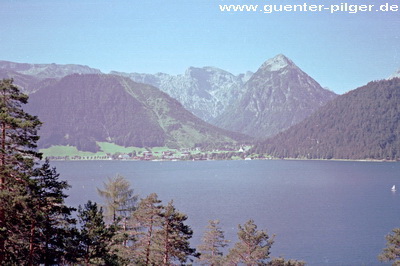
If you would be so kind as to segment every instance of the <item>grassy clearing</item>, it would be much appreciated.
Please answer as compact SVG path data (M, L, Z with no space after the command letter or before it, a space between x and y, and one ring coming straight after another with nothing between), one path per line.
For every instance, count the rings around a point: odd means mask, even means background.
M138 152L142 152L146 150L145 148L131 147L125 147L117 145L113 143L103 142L97 142L100 148L104 153L108 153L113 154L118 152L123 153L131 153L134 151Z
M94 153L90 152L85 152L77 150L77 148L73 146L68 146L56 145L50 147L46 149L41 149L40 152L42 152L44 157L59 156L63 156L61 157L68 156L103 156L106 154L103 152Z

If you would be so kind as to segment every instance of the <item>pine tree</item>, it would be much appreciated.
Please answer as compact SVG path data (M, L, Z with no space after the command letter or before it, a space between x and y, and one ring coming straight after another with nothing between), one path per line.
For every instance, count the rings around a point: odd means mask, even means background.
M241 263L245 265L251 266L258 265L264 265L269 257L270 253L270 249L274 241L274 240L269 237L266 231L259 231L253 220L249 220L243 226L239 225L238 228L239 229L238 234L239 241L235 245L229 252L227 259L231 265L236 265Z
M393 265L400 265L400 228L396 228L392 230L392 234L389 234L385 237L387 241L386 247L378 257L380 261L393 261Z
M29 218L25 212L30 198L30 196L26 188L29 186L30 179L35 163L41 158L41 154L36 151L38 138L37 131L42 123L35 117L23 111L22 105L27 103L28 96L20 92L18 88L13 84L13 80L8 79L0 81L0 203L0 264L5 266L6 262L11 264L23 261L28 257L30 228L28 225Z
M78 211L78 216L81 227L78 239L79 241L75 252L81 263L85 263L86 265L93 264L102 264L111 265L115 263L116 258L109 252L110 248L111 240L114 234L114 231L112 227L107 227L104 221L102 208L98 208L97 203L93 203L89 200L83 207L79 206Z
M61 181L58 179L59 175L54 168L51 168L48 160L46 159L42 166L35 169L32 179L30 190L31 201L29 201L30 223L30 250L28 262L29 265L36 264L52 265L59 264L64 261L67 252L65 240L71 233L71 226L75 224L76 220L71 217L71 214L75 209L65 205L64 201L67 196L63 191L69 187L66 181Z
M111 218L114 223L119 218L124 221L128 218L135 209L135 207L137 200L137 195L134 195L134 190L130 186L129 181L124 177L118 174L112 178L108 178L108 182L103 184L105 188L102 190L97 188L99 195L105 198L106 204L105 203L106 212L105 216Z
M200 254L199 262L205 265L217 266L218 265L223 265L223 252L219 249L226 247L229 241L224 239L224 233L219 226L219 220L210 220L207 227L208 231L205 232L202 239L202 244L198 248Z
M190 247L189 239L193 236L193 232L190 227L184 224L187 219L186 215L177 211L174 206L171 200L166 207L162 215L162 220L161 230L158 231L158 247L161 252L162 258L159 264L166 265L172 265L174 261L178 260L179 262L184 263L192 256L199 257L195 249Z
M134 191L130 186L129 181L124 177L118 174L111 178L108 178L108 182L103 184L104 186L104 190L97 188L99 195L105 199L106 203L105 205L106 213L105 217L108 218L107 220L112 222L116 229L116 233L113 239L112 251L120 256L120 258L129 262L129 245L133 242L132 233L132 228L129 227L129 223L128 221L133 212L136 208L137 199L137 195L134 195Z
M136 241L133 247L134 258L137 263L143 265L152 265L156 263L154 246L155 238L156 234L155 233L161 225L161 215L163 208L161 202L158 198L157 194L153 193L148 196L140 201L138 207L134 213L131 221L134 227L136 227L136 235L135 239Z

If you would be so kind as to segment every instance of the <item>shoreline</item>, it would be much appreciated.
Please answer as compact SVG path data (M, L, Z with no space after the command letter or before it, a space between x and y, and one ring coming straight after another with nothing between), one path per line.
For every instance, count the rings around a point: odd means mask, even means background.
M314 159L292 158L256 158L234 159L204 159L200 160L178 159L155 159L151 160L129 159L58 159L46 157L41 161L43 161L47 158L51 161L115 161L138 162L171 162L184 161L188 162L191 161L195 162L206 161L261 161L265 160L266 161L273 160L278 161L276 160L287 161L329 161L350 162L372 162L381 163L388 162L393 163L400 162L400 160L373 159Z

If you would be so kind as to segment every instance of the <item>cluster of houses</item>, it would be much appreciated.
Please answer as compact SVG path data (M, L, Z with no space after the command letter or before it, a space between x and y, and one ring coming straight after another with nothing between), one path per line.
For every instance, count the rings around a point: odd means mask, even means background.
M191 156L191 152L187 150L179 151L173 151L167 150L169 151L156 152L148 151L144 151L139 154L131 153L114 153L116 154L107 153L103 156L81 156L77 155L73 156L48 156L47 158L51 160L132 160L141 161L164 160L187 160Z
M168 150L168 151L157 152L147 151L142 152L140 155L133 156L131 157L127 154L119 155L117 159L124 160L141 160L145 161L156 160L172 160L170 161L177 160L187 160L189 156L190 158L191 152L189 151L172 151Z
M206 160L225 159L229 158L229 159L233 156L239 156L245 159L244 154L245 150L242 146L238 151L227 151L221 152L217 150L210 152L201 152L200 148L192 149L169 150L163 151L154 151L148 150L137 153L136 152L130 153L122 153L118 152L113 154L107 153L101 156L50 156L46 158L53 160L122 160L145 161L154 161L161 160L166 161L189 160Z

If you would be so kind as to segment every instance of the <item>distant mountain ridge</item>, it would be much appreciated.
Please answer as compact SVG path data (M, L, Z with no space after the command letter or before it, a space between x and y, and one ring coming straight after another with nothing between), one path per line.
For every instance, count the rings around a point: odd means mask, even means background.
M38 116L44 123L39 133L41 137L39 143L40 147L45 148L54 145L67 145L76 146L79 150L96 152L98 149L96 141L114 143L122 146L151 147L159 146L178 147L189 147L213 145L235 144L240 140L246 139L245 136L220 129L201 120L182 107L180 103L158 89L149 85L141 84L121 76L102 74L74 74L65 77L58 81L30 95L27 111Z
M257 145L253 150L257 153L264 153L277 157L319 159L357 159L400 160L400 78L394 78L389 80L374 81L338 97L320 109L308 118L284 132Z
M38 64L18 63L6 61L0 61L0 69L13 71L23 75L34 76L40 79L51 78L61 78L68 75L76 73L81 74L101 74L101 71L87 66L75 64L54 64L56 63L48 64Z
M251 77L252 73L248 71L244 74L236 76L224 70L213 67L204 67L200 68L194 67L189 67L184 74L178 75L171 75L163 73L151 74L112 72L110 73L128 77L137 82L152 85L167 93L167 94L181 102L185 108L206 121L210 121L219 115L238 98L243 94L243 84Z
M64 65L58 64L40 64L18 63L8 61L4 61L0 60L0 78L13 78L15 84L21 88L25 93L31 93L36 91L44 87L50 82L55 82L54 79L60 79L68 75L77 73L80 74L99 74L103 73L100 70L81 65L71 64Z
M336 94L321 87L318 83L299 68L289 59L285 56L281 54L266 61L260 67L244 85L244 93L238 100L223 113L212 122L225 129L238 132L260 138L265 138L276 134L292 126L306 118L319 108L336 97Z

